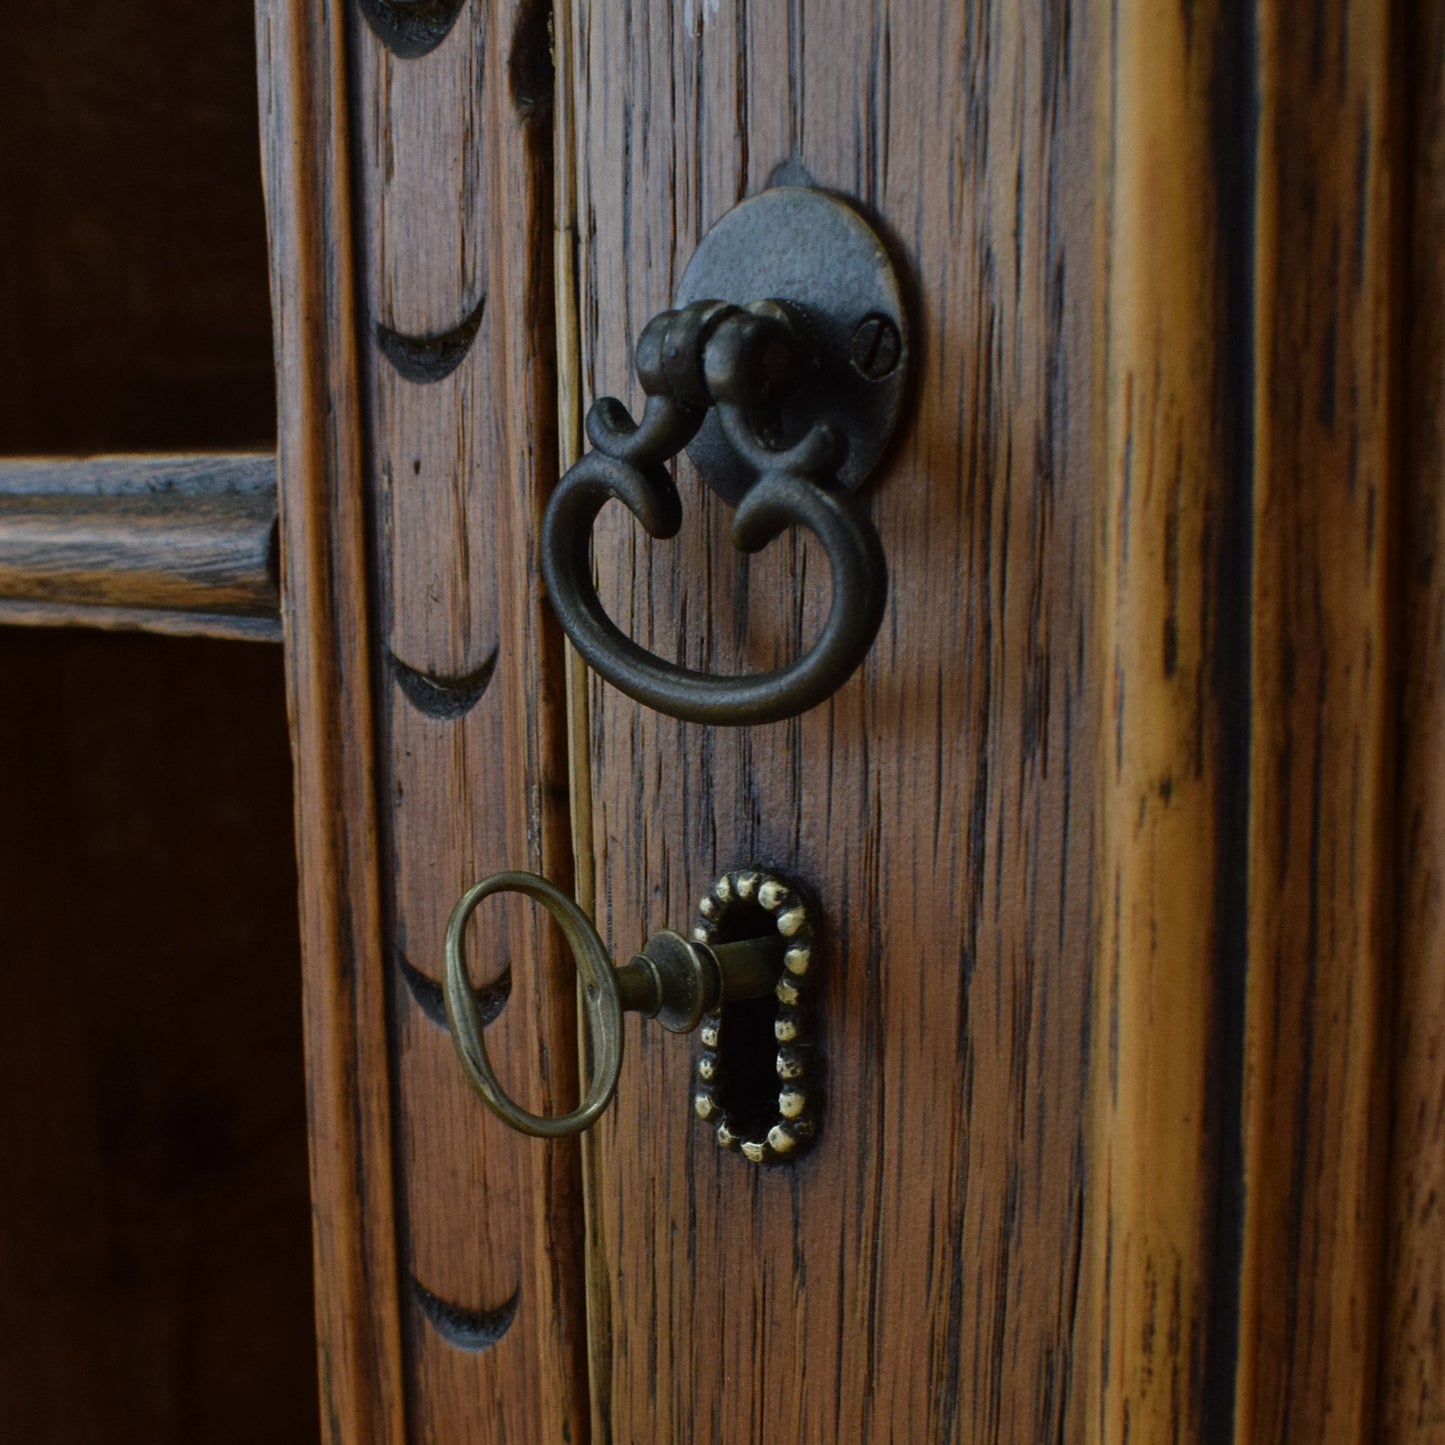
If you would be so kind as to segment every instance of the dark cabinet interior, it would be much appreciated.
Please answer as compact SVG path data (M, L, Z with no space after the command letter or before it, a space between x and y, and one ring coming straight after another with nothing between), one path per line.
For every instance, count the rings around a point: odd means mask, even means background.
M0 628L0 979L0 1422L0 1436L23 1441L315 1441L317 1417L292 798L281 649L275 645L70 628ZM69 0L8 13L0 82L0 456L272 448L275 408L250 0L117 6L106 0Z

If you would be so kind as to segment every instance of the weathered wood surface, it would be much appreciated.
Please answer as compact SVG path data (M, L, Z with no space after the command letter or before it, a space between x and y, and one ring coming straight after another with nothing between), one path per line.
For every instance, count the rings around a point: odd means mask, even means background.
M323 1375L336 1440L580 1440L585 1430L580 1180L576 1147L547 1149L506 1133L468 1092L438 1010L443 930L453 900L480 873L527 865L569 882L561 646L541 612L534 543L542 488L556 477L550 243L550 66L545 8L522 2L413 14L389 5L261 7L273 101L272 218L281 243L278 277L293 355L308 369L283 376L282 504L299 720L303 897L319 917L307 940L320 1126L317 1165ZM510 976L512 997L488 1040L514 1091L534 1107L569 1108L576 1080L573 976L537 916L499 904L473 932L477 982ZM346 1112L356 1092L366 1100L358 1128ZM294 170L298 138L311 171Z
M1390 7L1379 0L1336 0L1306 8L1279 1L1260 7L1255 309L1248 984L1243 1112L1245 1205L1239 1315L1239 1375L1235 1438L1245 1445L1376 1440L1375 1375L1379 1356L1382 1215L1389 1077L1383 1034L1393 971L1395 739L1393 599L1399 451L1396 431L1400 94Z
M1403 358L1403 497L1398 509L1401 646L1397 659L1400 785L1395 843L1398 915L1394 1010L1390 1052L1395 1073L1390 1136L1391 1159L1378 1438L1396 1445L1441 1445L1445 1440L1445 1074L1445 268L1445 8L1427 1L1402 8L1400 27L1409 58L1394 73L1408 84L1408 167L1399 204L1408 206L1400 330Z
M781 166L864 200L896 243L917 291L915 412L869 499L890 562L890 607L869 662L830 702L795 722L738 731L675 724L592 682L590 716L594 826L581 845L594 861L599 926L619 954L636 948L652 927L685 925L715 874L756 859L795 875L821 899L829 941L819 965L828 1092L822 1142L798 1167L763 1172L720 1150L690 1109L695 1045L630 1020L618 1101L589 1144L593 1439L1027 1441L1082 1438L1086 1072L1090 1013L1094 747L1100 719L1089 627L1093 567L1094 7L833 4L799 7L656 3L616 9L575 3L559 40L559 78L575 106L577 198L562 222L580 257L576 296L585 399L611 393L637 405L629 352L647 318L664 307L701 231ZM826 559L794 535L744 565L727 539L729 514L682 466L685 526L676 542L652 546L618 508L599 519L595 550L602 597L616 619L653 650L717 671L765 669L792 655L820 624Z
M265 617L278 609L275 548L275 498L156 498L0 497L0 599L63 603L78 608L97 605Z
M76 625L269 640L280 640L275 457L267 454L0 459L0 619L11 625Z

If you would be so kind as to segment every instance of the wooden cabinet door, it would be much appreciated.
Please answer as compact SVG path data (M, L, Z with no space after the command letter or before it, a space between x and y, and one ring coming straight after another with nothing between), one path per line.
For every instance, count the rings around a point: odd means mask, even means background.
M1441 73L1438 16L1372 0L1165 7L1139 0L829 0L825 3L259 0L281 382L283 528L305 938L323 1399L335 1441L1421 1441L1441 1439L1438 1232L1439 869L1438 394ZM889 238L912 290L914 384L901 439L866 495L889 561L889 610L867 664L826 703L793 721L731 730L676 722L634 704L569 660L538 581L539 515L592 398L638 399L630 352L708 226L743 198L782 180L853 196ZM580 1147L514 1138L464 1090L438 1007L442 927L455 896L478 874L527 866L574 890L622 957L663 924L684 925L715 875L756 862L798 878L822 907L819 1036L828 1092L820 1142L797 1165L763 1170L720 1151L691 1108L694 1047L630 1020L617 1103ZM679 462L684 531L655 545L617 508L598 521L595 573L612 616L659 652L716 671L761 670L795 654L820 623L826 559L794 534L744 564L728 539L728 513ZM576 1096L577 1044L570 964L542 923L522 907L496 911L473 974L503 1006L487 1037L523 1103L560 1110ZM1427 319L1408 329L1401 286L1411 275Z

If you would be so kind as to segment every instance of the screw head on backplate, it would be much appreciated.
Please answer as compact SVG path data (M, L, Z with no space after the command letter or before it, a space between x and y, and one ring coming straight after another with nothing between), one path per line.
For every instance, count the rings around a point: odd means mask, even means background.
M902 341L897 327L889 316L874 312L865 317L855 329L852 335L850 349L851 364L858 374L871 381L879 381L891 375L898 365L902 352Z

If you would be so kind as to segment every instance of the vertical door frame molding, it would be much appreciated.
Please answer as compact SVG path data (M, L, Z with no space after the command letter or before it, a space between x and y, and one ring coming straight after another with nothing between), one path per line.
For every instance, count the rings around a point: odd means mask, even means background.
M385 957L374 791L374 705L369 622L367 518L365 513L348 123L345 0L257 0L257 44L278 379L278 473L283 552L282 604L295 772L319 1367L323 1424L333 1444L401 1445L405 1432L389 1078L366 1065L386 1055Z

